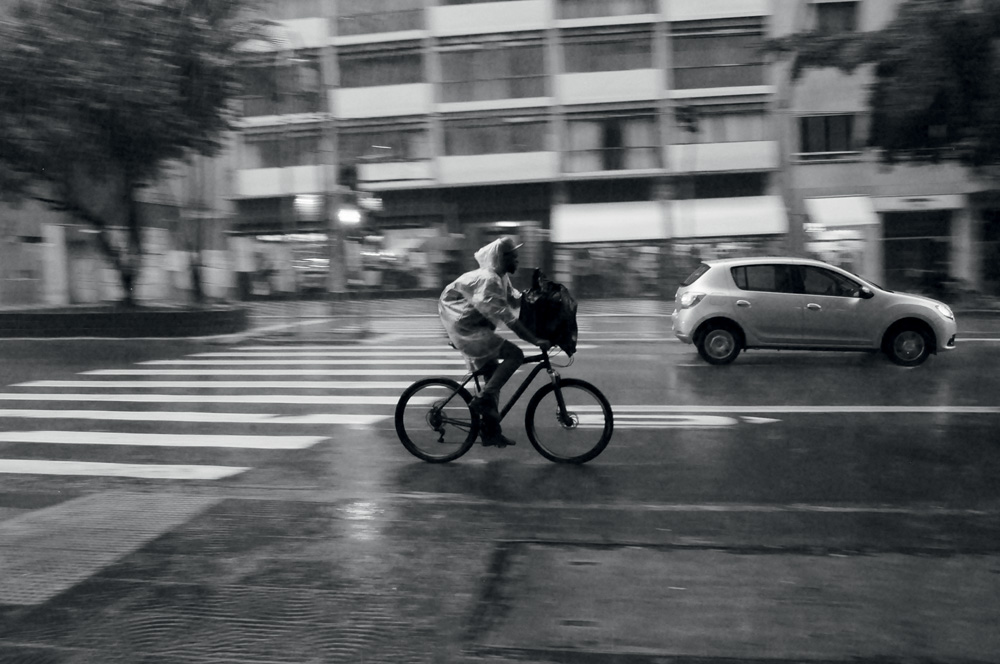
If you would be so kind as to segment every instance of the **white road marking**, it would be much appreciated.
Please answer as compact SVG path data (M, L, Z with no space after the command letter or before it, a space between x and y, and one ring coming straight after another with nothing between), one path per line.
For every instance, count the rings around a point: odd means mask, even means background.
M254 389L258 388L275 389L384 389L403 390L411 385L412 381L259 381L196 380L188 381L183 380L173 381L147 380L41 380L16 384L11 387L54 388L108 388L125 389L143 388L210 389Z
M213 480L228 477L247 471L249 467L236 467L201 465L173 465L129 464L67 461L0 459L0 473L15 474L94 476L141 478L150 479Z
M390 418L386 415L346 414L320 414L286 417L274 414L165 411L129 411L83 410L7 409L0 409L0 418L59 419L101 420L116 421L159 422L233 423L276 424L294 424L298 423L367 426L371 426Z
M102 376L328 376L402 376L429 377L438 375L450 377L460 377L466 374L464 368L452 368L435 371L424 369L108 369L83 372L79 375Z
M169 434L128 433L83 431L10 431L0 433L0 442L47 444L135 446L258 449L276 450L305 449L328 439L322 436L288 436Z
M395 366L408 365L459 365L466 366L465 360L457 356L453 359L440 358L428 359L384 359L360 357L353 359L299 359L295 358L283 359L216 359L198 360L192 359L158 360L142 362L137 364L162 366L169 365L218 365L225 366L300 365L391 365Z
M387 351L367 349L363 349L359 351L299 351L301 350L248 352L236 351L199 353L186 356L194 358L214 358L263 357L290 357L295 358L318 357L328 357L333 358L340 357L375 358L379 357L392 358L396 357L409 358L444 357L450 359L461 358L456 351Z
M313 395L225 395L203 394L122 394L54 393L8 393L0 395L1 401L96 402L141 403L198 403L241 404L340 405L396 405L399 396L367 396L363 395L349 396ZM433 399L429 397L417 397L411 402L418 403L430 403Z
M781 406L710 406L684 405L627 405L623 406L613 405L614 414L623 413L724 413L732 414L745 413L763 413L788 414L807 413L814 414L837 413L888 413L911 414L1000 414L1000 406L904 406L880 405ZM582 406L577 410L586 411L597 411L600 406Z

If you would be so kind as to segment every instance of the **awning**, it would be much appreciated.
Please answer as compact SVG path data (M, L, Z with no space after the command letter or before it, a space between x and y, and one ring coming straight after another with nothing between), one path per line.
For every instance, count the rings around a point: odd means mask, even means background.
M671 211L674 238L724 237L783 234L788 233L788 220L782 198L778 196L759 196L712 199L697 199L677 200L672 202Z
M811 222L826 229L851 226L879 225L879 220L871 198L864 196L844 196L842 197L812 198L805 199L806 209Z
M554 206L551 221L551 241L556 244L636 241L651 240L656 241L669 239L668 227L663 207L657 202L622 202L624 203L568 204Z

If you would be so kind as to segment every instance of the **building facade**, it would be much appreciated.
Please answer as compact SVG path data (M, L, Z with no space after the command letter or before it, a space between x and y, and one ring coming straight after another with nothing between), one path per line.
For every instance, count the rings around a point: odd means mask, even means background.
M787 251L788 221L777 175L780 164L774 106L776 87L761 47L772 29L771 6L766 0L518 0L470 2L466 0L287 0L273 4L278 26L269 49L261 49L252 64L237 177L237 229L253 254L269 250L258 237L279 233L299 236L321 254L324 232L337 233L338 175L353 168L360 188L381 202L372 224L379 243L360 260L378 255L412 275L406 286L437 288L470 264L472 250L498 233L516 234L527 246L522 265L540 265L581 295L671 296L676 280L702 258L736 252ZM305 252L305 246L287 242L283 250Z
M865 148L870 115L866 93L873 77L869 66L847 75L835 69L810 70L793 82L785 64L775 66L783 159L782 172L788 175L785 196L791 232L800 232L805 252L844 266L892 288L945 296L954 287L1000 295L1000 229L994 184L951 162L934 165L901 164L890 167L880 162L877 154ZM812 29L824 31L869 31L881 28L891 20L901 0L830 1L774 0L772 22L774 34L781 35Z
M270 38L248 51L241 124L232 154L214 165L211 217L230 234L224 243L212 239L219 291L241 297L362 289L394 292L435 290L472 264L472 251L497 235L510 233L526 243L521 266L540 266L579 295L672 297L677 282L702 259L740 254L813 254L894 288L929 292L947 282L1000 294L1000 200L992 184L953 164L885 167L867 145L869 71L812 70L792 81L787 64L761 50L767 39L806 30L861 31L878 29L890 21L900 0L273 0L268 11L275 23ZM173 230L162 260L180 281L192 254ZM59 253L40 235L29 249ZM164 221L164 228L206 228ZM16 275L30 271L5 260Z
M232 219L231 175L235 171L231 152L215 158L192 157L188 162L171 165L158 182L137 192L137 205L142 225L143 256L133 296L137 302L146 304L185 303L194 300L196 278L203 296L218 300L235 298L238 291L229 235ZM59 212L30 198L15 204L0 205L0 306L65 306L93 304L123 299L120 276L101 249L96 230L67 212ZM125 247L124 210L113 193L96 189L88 192L85 204L94 211L99 210L109 225L110 242Z

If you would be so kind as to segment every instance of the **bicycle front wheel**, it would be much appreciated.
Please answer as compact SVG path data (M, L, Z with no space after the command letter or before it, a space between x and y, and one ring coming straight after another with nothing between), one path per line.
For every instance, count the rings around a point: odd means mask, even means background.
M578 379L560 379L557 386L551 383L544 386L534 394L527 407L525 425L530 442L543 457L555 462L581 464L593 459L603 451L610 441L613 431L613 414L609 402L594 385ZM564 408L560 406L560 394Z
M395 427L400 441L411 454L427 462L436 463L448 462L465 454L472 446L479 432L479 418L469 407L472 398L468 391L456 381L444 378L429 378L418 381L405 390L397 402L395 413Z

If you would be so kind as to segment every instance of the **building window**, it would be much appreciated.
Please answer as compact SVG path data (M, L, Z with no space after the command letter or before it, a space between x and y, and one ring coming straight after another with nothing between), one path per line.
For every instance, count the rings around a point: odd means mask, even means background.
M624 16L642 14L652 14L657 13L656 0L559 0L559 18L570 19L609 16Z
M322 163L320 139L319 135L300 135L280 136L269 135L257 137L248 135L245 139L245 148L241 166L246 169L277 168L308 165L318 165Z
M425 81L423 57L419 50L408 49L392 51L342 53L340 59L341 88L351 88L421 83Z
M704 107L696 110L696 131L679 131L676 137L676 143L717 143L772 140L770 117L764 110L755 108L745 109Z
M243 114L247 117L301 113L312 113L325 111L325 106L319 60L314 56L298 56L295 62L267 62L246 66L243 71L244 90L243 101Z
M387 161L396 162L426 160L431 158L429 134L424 127L368 127L346 130L339 137L338 153L342 162L349 163L368 161Z
M319 18L325 15L324 10L325 0L270 0L265 7L264 11L267 17L272 20L291 20L305 18Z
M743 172L741 173L724 173L696 174L692 177L693 185L692 196L697 199L705 199L762 196L767 195L768 181L768 174L760 172Z
M816 31L827 34L857 31L857 16L858 4L855 0L847 2L826 2L814 4Z
M423 0L340 0L337 9L338 14L336 20L337 34L341 36L403 31L424 29Z
M444 121L445 154L451 156L547 151L549 143L549 124L547 119L539 116L505 118L493 117Z
M440 57L442 72L442 102L461 102L516 98L542 97L546 95L546 74L544 45L538 42L516 43L494 43L466 44L441 49Z
M568 73L575 73L645 69L651 68L653 60L652 45L652 33L647 31L637 32L592 33L565 32L563 36L564 70Z
M623 116L571 119L568 124L568 148L565 154L565 172L586 172L660 168L662 163L660 142L658 138L656 115Z
M799 118L800 134L800 154L819 155L857 152L860 148L855 137L855 117L851 115L823 115L821 116L809 116Z
M762 25L759 20L750 22L691 22L687 24L675 24L671 39L673 58L674 89L691 89L763 85L765 81L765 57L763 52L764 40Z

